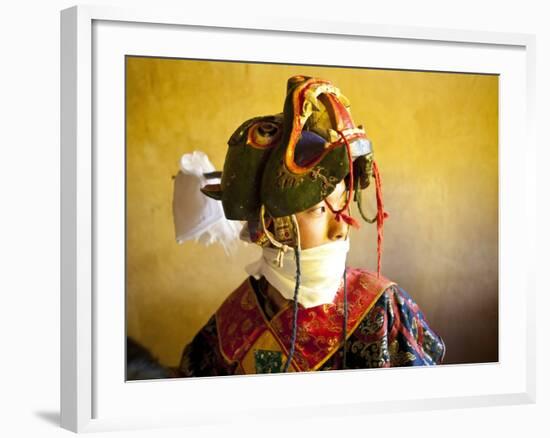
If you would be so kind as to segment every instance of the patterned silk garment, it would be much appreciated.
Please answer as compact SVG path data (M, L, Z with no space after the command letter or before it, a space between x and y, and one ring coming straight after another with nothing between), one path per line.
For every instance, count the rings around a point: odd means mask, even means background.
M392 285L387 289L350 337L346 343L346 367L350 369L435 365L442 363L445 352L445 346L442 340L429 326L419 307L403 289L396 285ZM339 369L342 362L343 348L323 366L320 370L328 370Z
M304 371L435 365L442 362L446 348L442 340L429 326L419 307L405 291L395 284L364 270L348 269L347 281L348 311L347 340L343 344L343 286L338 293L333 304L310 309L300 309L296 352L289 371ZM181 377L191 377L280 372L286 360L290 326L291 306L281 309L277 314L268 317L262 306L262 301L253 279L248 279L232 294L183 351L179 369ZM344 364L344 345L346 352Z

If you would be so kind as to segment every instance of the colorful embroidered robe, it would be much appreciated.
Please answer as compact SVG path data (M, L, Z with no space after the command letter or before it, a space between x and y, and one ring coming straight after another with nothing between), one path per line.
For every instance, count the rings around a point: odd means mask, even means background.
M366 270L348 269L347 274L348 315L347 322L347 340L343 342L344 304L343 286L338 292L332 304L318 306L308 309L299 306L296 347L289 371L306 371L342 369L345 349L345 368L352 369L399 366L434 365L442 362L445 350L444 342L428 325L421 310L408 294L397 285ZM292 332L293 307L291 303L284 307L269 320L262 308L255 289L255 280L249 278L234 291L183 351L179 371L182 377L281 372L287 358Z

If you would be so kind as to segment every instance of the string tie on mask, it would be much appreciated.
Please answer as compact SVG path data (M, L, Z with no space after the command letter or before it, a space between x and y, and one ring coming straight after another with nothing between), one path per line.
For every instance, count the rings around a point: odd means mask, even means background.
M278 241L276 239L268 229L265 223L265 207L266 206L262 205L260 210L260 214L262 229L264 233L272 245L278 250L276 256L274 260L278 268L283 268L285 255L291 247Z
M350 215L348 214L350 202L353 197L354 178L353 171L353 160L351 152L351 148L347 139L341 130L336 130L341 137L344 142L346 148L347 156L349 163L350 172L349 191L345 205L339 210L335 210L327 199L325 199L325 202L330 211L335 214L336 222L342 220L349 225L355 228L360 228L360 224Z

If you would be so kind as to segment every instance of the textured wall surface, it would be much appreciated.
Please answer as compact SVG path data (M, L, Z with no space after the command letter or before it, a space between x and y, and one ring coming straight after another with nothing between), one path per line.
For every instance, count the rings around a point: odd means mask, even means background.
M382 173L385 205L390 215L385 227L383 274L405 288L420 305L432 327L443 337L447 345L446 364L498 361L498 77L486 75L250 64L143 58L127 58L127 106L127 333L146 346L165 364L177 365L181 350L224 299L245 277L244 266L259 256L258 248L243 245L232 259L218 246L205 247L190 241L178 246L175 241L171 206L173 181L181 154L199 149L207 153L216 167L221 170L229 136L240 123L250 117L281 112L287 78L297 73L330 79L350 99L354 122L364 125L375 149L375 156ZM376 227L364 223L359 231L353 231L349 265L376 269ZM365 195L367 208L374 213L374 193L369 189Z

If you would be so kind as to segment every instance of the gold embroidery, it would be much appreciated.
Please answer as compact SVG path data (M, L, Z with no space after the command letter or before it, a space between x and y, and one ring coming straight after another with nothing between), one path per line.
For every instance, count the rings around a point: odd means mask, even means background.
M310 341L311 337L308 333L307 329L301 326L300 325L297 329L297 342L301 344L304 344Z
M401 351L399 349L399 344L396 338L389 346L389 350L391 361L392 366L401 366L406 365L416 359L415 355L409 352Z
M249 318L245 319L241 325L241 331L244 333L246 333L250 331L251 330L253 325Z
M388 351L387 338L385 337L372 343L366 343L360 340L357 340L351 343L349 351L361 357L369 368L389 367L389 361L390 357Z
M384 318L384 312L379 310L371 312L367 317L365 325L365 330L367 334L371 333L373 334L377 332L381 329L384 324L385 319Z
M232 322L229 327L227 331L229 335L232 335L236 330L238 326L237 323L233 322Z
M243 309L248 311L254 309L256 306L255 300L250 296L252 295L249 290L242 295L240 303Z

